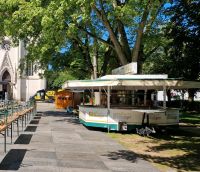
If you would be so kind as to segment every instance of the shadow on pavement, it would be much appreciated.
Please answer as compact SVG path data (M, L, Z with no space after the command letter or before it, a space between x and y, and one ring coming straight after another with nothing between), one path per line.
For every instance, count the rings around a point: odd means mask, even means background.
M79 119L72 117L73 118L69 118L61 120L55 120L59 122L60 121L65 121L69 123L77 125L81 125L80 121L79 120Z
M29 144L33 135L31 134L20 134L20 135L14 143L15 144Z
M39 120L31 120L29 124L39 124Z
M37 112L34 117L40 117L40 119L42 115L43 117L43 112L41 113L42 112Z
M41 119L41 116L36 116L32 119L39 119L37 120Z
M41 114L36 114L35 117L41 117L43 115Z
M72 115L66 112L58 111L45 111L43 114L43 116L49 116L62 117L72 116Z
M43 114L43 112L41 111L37 111L37 114Z
M123 159L131 162L134 163L137 161L138 155L136 154L131 151L125 150L119 150L115 152L110 152L107 154L102 155L105 156L112 160L116 160Z
M23 131L28 132L35 132L37 128L37 126L27 126L25 130Z
M17 170L19 169L21 165L25 155L27 151L26 149L11 149L6 155L2 161L1 160L0 166L0 170Z

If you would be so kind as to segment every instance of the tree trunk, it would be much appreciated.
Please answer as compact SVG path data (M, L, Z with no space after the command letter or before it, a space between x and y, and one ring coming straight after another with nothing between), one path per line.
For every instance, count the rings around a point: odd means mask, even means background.
M90 50L88 49L87 45L84 45L82 41L78 38L77 38L73 40L74 47L76 47L81 53L85 62L86 65L87 63L87 66L91 73L93 71L93 67L91 62L92 61L87 59L90 59L90 55L88 51Z
M85 62L86 65L87 63L87 67L91 73L92 75L93 73L93 65L91 60L89 46L88 39L88 35L86 35L85 45L77 36L73 41L73 43L75 47L77 47L82 54L83 58Z
M90 54L89 43L88 35L86 35L85 46L86 48L85 49L86 59L88 64L91 69L92 72L93 70L93 66Z
M101 70L101 74L102 76L106 75L108 65L110 58L107 57L110 57L113 50L113 49L109 47L109 49L105 52L104 57L103 64Z
M122 48L125 54L128 61L131 61L131 52L127 37L126 33L124 29L124 25L121 20L117 19L118 29L119 37Z
M107 21L103 21L106 28L107 28L110 35L111 40L114 45L116 53L117 53L119 60L122 65L126 65L128 63L125 55L119 42L116 36L113 31L112 27L111 27L109 22L106 20Z
M134 62L138 62L140 48L143 36L144 29L148 18L150 6L151 6L152 0L149 0L147 3L146 8L144 10L141 21L139 24L139 26L137 32L136 40L132 53L132 61Z
M189 102L193 102L194 101L194 97L196 90L194 89L188 89L188 100Z
M98 69L97 60L98 53L97 48L97 41L98 40L94 39L94 49L93 62L93 67L94 75L94 79L97 79L98 76L97 75L98 71L97 73Z
M142 67L144 60L144 46L145 45L141 44L140 49L138 56L139 57L137 63L138 69L138 73L141 74L142 74Z
M168 106L171 106L171 90L169 90L171 89L167 90L167 94L168 102Z
M96 12L99 19L102 20L102 21L104 25L107 29L109 33L110 37L111 40L113 44L118 57L120 62L122 65L126 65L128 63L126 57L126 56L123 51L121 46L114 32L112 27L111 27L110 23L107 18L104 9L103 11L103 6L101 10L100 10L94 5L93 4L93 8Z

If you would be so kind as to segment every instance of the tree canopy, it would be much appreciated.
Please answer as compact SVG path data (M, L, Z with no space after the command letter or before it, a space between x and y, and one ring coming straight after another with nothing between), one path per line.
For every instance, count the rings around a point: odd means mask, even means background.
M200 38L200 1L192 1L176 0L166 11L166 15L170 16L170 21L166 24L165 31L163 38L166 42L162 47L159 54L155 54L149 58L147 63L149 72L158 73L165 72L163 73L168 73L170 77L176 77L174 78L180 77L184 79L191 80L195 80L199 79L200 69L200 44L199 46Z
M46 75L56 71L60 74L61 78L74 78L81 79L93 77L104 75L114 68L132 62L138 62L139 66L139 72L142 73L142 64L144 63L143 71L151 73L157 72L162 73L168 73L174 77L183 77L189 79L197 79L199 74L198 72L199 58L199 46L197 42L199 41L199 2L194 0L187 1L183 0L178 0L174 1L169 5L167 0L112 0L108 1L102 0L34 0L30 1L26 0L0 0L0 38L6 35L11 37L15 44L20 39L24 41L28 52L27 58L34 61L39 61L41 68L46 70ZM183 67L180 67L179 63L183 63ZM170 8L166 9L167 4Z

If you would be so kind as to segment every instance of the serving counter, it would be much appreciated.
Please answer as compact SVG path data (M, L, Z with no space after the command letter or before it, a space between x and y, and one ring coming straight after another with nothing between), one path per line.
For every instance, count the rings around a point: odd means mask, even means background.
M79 106L79 118L81 122L82 123L86 126L97 127L105 128L109 128L109 130L114 130L118 131L123 130L130 130L146 125L167 127L168 126L178 126L179 120L179 109L171 108L164 109L160 108L152 109L148 109L143 107L139 108L131 107L133 108L119 107L112 107L108 110L107 108L99 106Z

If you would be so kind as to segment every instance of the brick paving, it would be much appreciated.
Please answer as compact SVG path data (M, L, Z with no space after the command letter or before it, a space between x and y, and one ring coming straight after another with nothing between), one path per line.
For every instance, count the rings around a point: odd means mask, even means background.
M30 122L24 132L21 131L19 138L14 131L14 144L10 144L9 138L7 139L8 145L8 150L6 154L3 151L3 135L0 139L0 171L13 171L28 172L32 171L43 172L113 172L117 171L122 172L157 172L158 170L153 167L150 163L139 158L134 154L123 147L115 141L108 137L106 133L101 131L90 130L80 124L76 118L68 114L63 110L55 110L53 104L43 103L38 103L38 111L35 117Z

